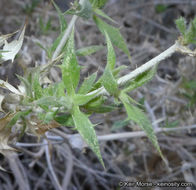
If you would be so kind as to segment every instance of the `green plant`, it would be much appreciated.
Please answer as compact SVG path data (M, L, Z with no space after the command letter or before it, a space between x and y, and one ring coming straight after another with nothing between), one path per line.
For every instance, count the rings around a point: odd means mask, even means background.
M73 14L72 21L67 25L64 17L64 13L60 12L59 8L53 3L57 10L60 22L60 34L51 46L47 48L43 47L47 53L49 61L46 65L34 68L26 72L24 77L18 76L22 84L17 89L5 81L0 81L1 87L9 90L15 96L11 97L14 106L8 106L6 114L0 121L1 123L0 127L1 133L0 137L1 145L1 153L4 153L3 149L12 149L8 145L8 141L12 127L17 126L17 128L22 134L27 130L32 132L39 136L51 129L61 125L75 127L82 137L95 153L102 164L104 166L95 130L95 124L91 123L89 116L94 113L102 113L109 112L120 107L123 105L127 113L127 121L131 120L140 126L150 139L160 155L164 159L151 123L145 113L137 105L138 103L130 97L129 93L133 90L145 84L152 79L156 71L156 67L158 63L167 58L176 52L181 52L195 57L195 51L188 49L188 44L195 43L195 35L196 37L195 27L196 19L193 20L187 30L183 17L176 21L176 23L182 35L172 46L162 53L125 76L119 77L119 73L124 67L116 67L116 57L113 45L124 52L131 61L130 54L126 44L118 28L107 22L114 23L112 19L104 13L101 9L107 1L105 0L95 1L81 0L75 2L72 7L66 14ZM80 72L81 68L77 61L77 56L89 55L103 48L102 46L97 46L86 47L76 50L74 39L74 27L76 20L80 17L83 19L92 19L100 31L105 36L107 47L107 63L102 76L97 79L97 73L92 74L79 83L80 79ZM13 60L21 47L23 42L25 27L24 27L18 40L8 43L7 40L12 34L6 35L0 37L0 45L4 47L0 52L2 61ZM59 82L51 82L44 89L42 85L47 77L48 72L54 65L60 68L63 79ZM6 101L6 95L0 101ZM112 97L114 101L106 101Z

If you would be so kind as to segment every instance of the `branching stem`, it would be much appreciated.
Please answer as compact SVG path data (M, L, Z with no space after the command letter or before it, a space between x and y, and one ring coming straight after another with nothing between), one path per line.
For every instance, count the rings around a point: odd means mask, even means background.
M63 36L60 42L57 47L52 56L52 60L50 60L50 62L46 65L43 67L42 71L48 70L54 65L56 60L60 54L67 41L72 30L78 18L78 16L76 15L74 15L71 20L67 28L64 32ZM84 0L80 0L79 3L82 5L84 2Z
M158 64L162 61L169 57L176 52L187 53L184 51L184 47L180 45L180 44L177 40L176 43L160 54L144 64L136 69L130 73L120 78L119 78L117 82L119 86L123 86L126 83L132 79L136 77L142 73L148 70L154 66ZM87 94L89 95L97 93L99 91L98 95L106 95L108 94L104 87L99 88Z

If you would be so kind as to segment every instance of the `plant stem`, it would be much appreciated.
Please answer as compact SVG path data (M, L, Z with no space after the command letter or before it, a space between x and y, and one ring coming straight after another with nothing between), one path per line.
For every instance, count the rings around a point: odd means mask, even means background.
M169 57L178 50L179 46L179 45L176 41L176 43L166 50L160 54L144 64L130 73L131 74L128 74L122 77L117 81L119 85L123 85L124 84L130 80L134 78L144 72L148 70L159 63L163 60L164 60Z
M69 24L67 29L65 31L63 37L57 47L54 53L53 54L52 58L52 62L58 57L62 49L66 43L72 30L72 29L76 22L78 18L78 16L74 15L71 20ZM79 3L80 4L82 5L83 4L85 0L80 0Z
M144 64L130 73L120 78L119 78L117 82L120 87L132 79L144 72L148 70L159 63L163 60L169 57L173 54L178 51L182 48L180 44L177 41L176 43L160 54ZM87 94L90 95L94 94L98 92L100 92L96 95L101 95L106 94L106 95L108 94L104 87L99 88Z
M55 61L56 57L57 58L61 51L67 41L70 34L78 18L78 16L74 15L71 20L69 24L67 29L66 29L62 38L55 51L53 54L52 58L52 62Z
M67 28L64 32L63 36L60 42L57 47L52 56L52 58L49 62L48 64L43 66L42 71L43 72L47 70L48 71L54 64L56 59L60 54L69 37L70 34L78 18L78 16L76 15L74 15L71 20ZM82 5L83 4L85 0L81 0L78 2ZM44 77L46 74L46 73L42 76Z

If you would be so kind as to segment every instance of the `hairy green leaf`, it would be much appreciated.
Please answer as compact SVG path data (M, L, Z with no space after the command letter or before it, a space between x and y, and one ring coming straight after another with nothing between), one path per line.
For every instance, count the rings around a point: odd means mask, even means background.
M97 113L107 113L115 110L116 108L117 110L117 107L108 105L101 105L96 107L92 106L88 106L84 108L88 108L87 109L88 112Z
M71 115L69 114L64 113L62 114L55 115L54 120L60 124L64 126L66 126L73 127L74 125L73 119Z
M92 16L93 15L93 11L91 3L90 4L89 0L83 0L83 3L81 4L76 1L74 3L72 7L67 11L64 13L67 14L76 15L81 17L85 19L90 19Z
M33 96L32 93L31 85L29 81L25 78L21 76L16 74L16 75L20 81L24 84L26 95L31 98Z
M64 15L54 1L55 0L52 0L52 2L54 6L57 11L60 23L61 34L67 27L67 23L64 17Z
M181 33L183 38L182 38L181 42L185 45L192 44L196 44L196 16L192 21L191 20L189 25L187 29L186 24L185 18L181 17L175 21L176 25L178 29Z
M120 66L116 68L112 71L114 77L117 78L119 73L123 70L127 68L127 66L123 65Z
M118 28L116 28L106 23L101 19L98 17L94 15L94 17L93 17L96 24L100 31L104 34L105 30L107 32L113 44L123 51L130 59L130 54L124 39L123 38Z
M111 129L111 131L115 131L122 128L126 126L130 123L128 120L118 120L120 121L115 121Z
M50 84L45 88L43 88L43 92L44 96L56 96L58 86L56 85L58 84Z
M37 71L36 73L36 70L34 74L33 74L32 89L34 93L34 99L36 100L42 97L43 93L43 90L40 84L39 79L39 72Z
M97 138L94 128L94 126L90 121L86 115L80 111L78 106L74 106L72 115L74 122L75 126L82 137L90 147L97 156L99 160L103 166L104 168L104 162L103 162Z
M129 92L143 85L148 82L152 79L156 72L157 67L155 65L153 68L149 70L144 72L136 77L134 80L129 83L128 87L127 87L122 91L125 92Z
M95 10L94 8L94 12L98 15L101 16L106 19L114 23L118 23L115 21L106 14L100 9L96 8Z
M65 95L65 86L63 82L63 81L60 82L55 85L57 86L56 97L66 96Z
M79 94L74 95L73 100L75 105L82 105L86 104L94 98L95 98L98 92L97 93L89 95Z
M112 74L111 70L110 70L107 68L106 68L103 75L101 79L101 82L102 84L109 94L116 96L118 96L119 91L117 82L113 75Z
M93 13L91 3L90 4L89 0L84 0L84 2L81 6L80 12L79 10L77 13L77 15L85 19L87 19L91 18Z
M119 92L118 85L116 80L113 75L112 70L114 69L116 60L115 53L112 44L108 35L106 31L105 32L105 33L107 45L108 52L107 57L107 64L105 70L101 79L101 82L102 84L108 92L112 95L117 96Z
M184 17L181 17L175 21L176 25L178 29L182 34L184 37L186 30L186 21Z
M92 88L95 81L97 77L97 72L94 73L87 78L85 78L83 82L78 91L78 94L87 94Z
M92 45L94 46L90 46L78 49L77 51L76 49L76 55L79 56L85 56L90 55L96 53L96 52L101 50L101 48L102 50L104 46L98 45Z
M191 21L185 35L185 42L188 44L192 44L190 43L195 44L196 44L196 18L195 16L194 20Z
M111 105L106 105L105 102L106 98L102 96L99 96L93 99L84 106L85 109L89 112L101 113L105 113L110 112L116 109L118 107Z
M92 4L93 8L101 8L106 4L108 0L90 0L90 1Z
M48 106L46 107L53 106L57 107L61 106L61 105L57 99L53 96L45 96L47 97L43 97L33 102L36 104L40 106Z
M164 158L161 151L158 143L157 138L155 134L152 126L151 123L145 114L137 107L130 103L129 99L127 94L121 92L120 99L125 107L128 117L127 119L130 120L134 121L137 124L145 131L148 137L151 141L159 153L160 155L163 159L164 161Z
M74 41L74 28L67 43L66 47L65 54L62 65L60 65L60 66L62 73L62 79L63 81L68 95L73 95L78 84L80 77L80 68L77 62L76 55L75 56Z
M44 118L43 119L43 123L45 124L49 124L53 119L54 121L55 114L56 116L57 111L53 111L52 113L52 111L48 111L47 113L46 111Z
M27 110L25 111L20 111L15 114L14 115L11 120L10 120L6 126L6 127L10 128L8 127L11 127L16 124L17 121L23 116L25 116L29 114L32 110Z
M112 71L114 69L116 61L116 57L114 49L112 43L108 34L106 30L105 33L105 34L107 46L107 64L106 69L107 67Z

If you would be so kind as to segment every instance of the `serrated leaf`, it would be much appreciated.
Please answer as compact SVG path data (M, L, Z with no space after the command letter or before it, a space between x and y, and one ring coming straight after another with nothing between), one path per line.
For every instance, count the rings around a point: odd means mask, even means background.
M112 44L108 33L107 32L107 31L104 32L105 34L107 45L107 64L106 68L107 66L111 71L115 68L116 58L115 52Z
M12 63L15 57L21 48L23 43L25 31L26 25L25 25L21 32L21 33L18 40L15 40L9 43L6 40L2 50L6 52L0 53L2 54L2 58L4 61L11 60L12 60Z
M154 76L156 72L157 68L157 66L154 66L153 68L147 71L146 71L139 75L132 81L130 83L124 90L123 88L123 92L129 92L143 85L151 80Z
M90 0L90 2L91 2L93 7L96 8L103 8L103 7L107 2L109 0Z
M42 97L39 99L33 102L35 104L39 106L50 106L59 107L61 105L58 101L54 96L45 96L47 97Z
M120 121L115 121L113 125L112 126L111 131L115 131L122 128L126 126L130 123L128 120L118 120Z
M58 85L56 84L51 84L49 85L45 88L42 89L42 94L45 96L56 96Z
M98 45L92 45L94 46L90 46L78 49L77 51L76 49L76 55L79 56L85 56L90 55L96 53L96 52L101 50L101 48L102 50L104 46Z
M66 114L64 113L62 114L56 115L54 118L55 121L64 126L73 127L74 126L74 122L71 115L70 114Z
M86 104L94 98L96 97L96 96L99 92L99 91L96 93L91 95L77 94L74 95L73 100L74 104L79 106L84 105Z
M42 97L43 93L43 90L40 84L39 79L39 72L37 71L36 70L34 74L33 74L32 89L34 93L34 96L35 100L36 100Z
M86 104L84 107L88 112L99 113L105 113L110 112L116 109L118 107L110 105L105 105L105 102L106 98L102 96L99 96L97 97Z
M67 96L63 96L59 98L59 103L60 105L65 107L67 110L71 110L73 102L72 99L72 97Z
M130 54L124 39L123 38L118 28L116 28L106 23L101 19L98 17L94 15L94 17L93 17L96 24L100 31L104 34L104 32L105 30L108 34L112 43L120 49L130 58Z
M191 21L187 30L185 34L185 37L184 37L186 44L192 44L190 43L195 44L196 44L196 18L193 18L195 19Z
M105 99L103 96L99 96L97 97L91 101L85 106L89 107L93 107L96 108L101 106L103 103L104 105Z
M57 84L57 88L56 97L66 96L65 95L65 87L63 81L62 81Z
M178 29L182 34L184 37L186 30L186 22L185 18L181 17L175 21L175 23Z
M116 109L118 108L114 106L105 105L101 105L96 107L92 106L85 106L85 108L86 108L88 112L97 113L107 113L115 110Z
M97 156L99 160L103 166L105 168L100 151L100 150L97 138L94 128L94 126L90 121L86 115L80 111L78 106L74 106L73 110L72 117L74 121L75 126L82 137L90 147Z
M64 17L64 15L54 1L55 0L52 0L52 2L54 6L57 11L60 23L60 28L62 33L67 27L67 23Z
M73 29L69 39L66 46L65 54L62 65L60 65L60 66L62 73L62 79L66 89L68 95L73 95L75 92L75 90L79 82L80 76L80 68L77 62L76 55L75 56L74 41L74 29Z
M57 112L53 112L50 111L46 112L46 113L43 120L43 124L49 124L54 118Z
M107 68L106 68L103 75L101 79L101 82L102 84L109 94L116 96L118 96L119 91L117 82L113 75L112 74L111 70L110 70Z
M114 77L117 78L117 77L119 73L120 72L128 67L124 65L122 65L116 68L112 71Z
M94 11L97 15L101 16L106 19L107 19L112 22L116 24L118 23L115 21L102 11L101 9L95 8Z
M67 14L76 15L85 19L90 19L92 17L93 13L93 11L91 3L90 4L89 0L83 0L82 4L81 5L79 1L79 4L76 0L73 4L72 8L71 8L67 11L63 14Z
M77 12L76 13L77 15L85 19L87 19L91 18L93 13L91 3L90 4L89 0L84 0L84 1L81 6L81 9Z
M9 128L16 124L17 121L23 116L25 116L29 114L32 110L28 110L24 111L20 111L16 113L13 114L13 116L7 124L6 127Z
M85 78L83 82L78 91L78 94L87 94L92 88L95 81L97 77L97 72L94 73L87 78Z
M31 85L27 79L21 76L16 74L16 75L18 78L23 84L25 88L25 92L27 96L32 97L32 92Z
M101 78L101 82L105 89L112 95L117 96L119 92L118 85L116 80L113 75L112 70L114 69L116 60L115 53L112 44L108 35L106 31L105 32L106 39L108 52L107 55L107 64L104 72L102 77Z
M144 112L140 110L140 109L129 102L128 94L122 93L121 92L120 99L125 107L128 117L127 119L133 121L141 127L141 129L145 131L148 137L151 141L159 153L160 155L163 159L164 161L164 158L159 146L157 138L155 134L152 126L151 123L147 117L144 113Z
M48 57L50 58L51 56L51 50L44 47L41 43L37 42L36 43L37 45L46 52Z

